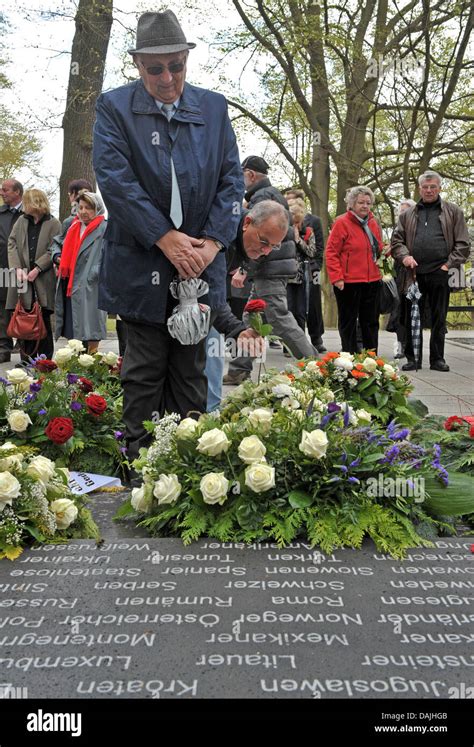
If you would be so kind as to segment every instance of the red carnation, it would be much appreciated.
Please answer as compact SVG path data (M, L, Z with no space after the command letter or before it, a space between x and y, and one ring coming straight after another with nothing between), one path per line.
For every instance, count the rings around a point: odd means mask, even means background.
M444 423L444 428L448 431L450 431L454 429L456 425L463 425L463 419L457 416L452 416L448 418L447 418L445 422Z
M264 311L267 305L266 301L259 299L255 299L248 302L244 307L244 311L249 313L256 312L260 312Z
M469 430L469 436L474 439L474 425L472 425Z
M50 420L45 430L46 436L52 441L57 444L63 444L73 435L74 431L73 423L72 419L64 417L57 417Z
M101 396L97 395L90 395L86 397L86 405L89 413L95 416L101 415L107 408L107 403L105 399Z
M49 359L40 359L35 362L35 368L39 371L43 373L48 373L58 368L56 362Z
M88 392L92 392L94 388L94 385L92 381L84 377L79 377L79 385L83 392L88 393Z

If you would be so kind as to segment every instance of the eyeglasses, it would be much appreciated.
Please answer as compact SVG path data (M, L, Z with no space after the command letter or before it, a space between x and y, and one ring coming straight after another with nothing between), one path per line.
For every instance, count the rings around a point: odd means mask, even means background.
M255 229L259 241L263 246L267 247L271 247L272 250L277 251L281 248L281 242L277 244L272 244L267 240L266 239L262 239L257 230L258 229Z
M163 73L166 68L171 74L176 74L182 72L185 66L186 62L172 62L167 65L160 64L150 67L146 67L140 59L140 63L149 75L155 76L159 76Z

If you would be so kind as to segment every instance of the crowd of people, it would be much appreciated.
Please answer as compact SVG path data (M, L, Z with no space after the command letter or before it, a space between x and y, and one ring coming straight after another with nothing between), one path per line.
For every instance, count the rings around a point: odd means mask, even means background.
M222 384L237 384L250 377L254 359L263 353L264 341L250 326L244 308L249 298L266 301L265 316L289 357L304 358L325 353L320 274L325 267L337 304L341 349L354 354L360 347L378 351L381 231L373 212L375 195L367 186L354 186L346 192L347 211L334 220L325 248L322 221L307 209L305 192L298 188L281 192L269 180L270 165L261 156L249 156L241 163L224 96L186 83L187 56L195 44L188 42L173 11L159 13L145 13L139 19L135 47L130 51L140 79L102 94L97 101L93 160L100 196L86 179L76 179L69 184L71 215L62 225L52 216L46 194L37 188L25 190L15 178L3 181L0 214L0 262L4 281L0 288L0 362L9 361L15 344L6 330L19 298L27 310L38 299L48 334L40 342L18 340L22 362L37 354L53 355L51 316L55 314L55 336L79 339L91 354L106 336L107 313L116 316L123 362L122 378L129 459L151 440L142 422L171 411L183 416L219 407ZM404 370L415 369L410 320L412 300L404 295L414 279L431 309L430 368L440 371L450 370L444 358L444 335L449 296L448 272L464 263L469 255L469 237L461 208L440 198L441 176L429 170L419 177L420 201L402 199L391 245L402 303L389 322L407 359ZM205 292L196 307L210 327L192 344L182 344L168 323L177 306L176 281L185 283L200 278ZM236 352L224 377L222 348L213 344L220 335L234 341Z

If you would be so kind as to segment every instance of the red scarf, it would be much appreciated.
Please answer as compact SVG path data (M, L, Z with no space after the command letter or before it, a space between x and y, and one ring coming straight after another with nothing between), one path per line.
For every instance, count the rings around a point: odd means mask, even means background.
M68 282L66 294L70 298L72 291L75 268L78 254L82 244L86 237L91 234L104 219L104 215L98 215L87 226L81 237L80 232L82 225L81 221L77 217L72 223L66 235L62 250L59 271L60 276L64 279L68 278Z

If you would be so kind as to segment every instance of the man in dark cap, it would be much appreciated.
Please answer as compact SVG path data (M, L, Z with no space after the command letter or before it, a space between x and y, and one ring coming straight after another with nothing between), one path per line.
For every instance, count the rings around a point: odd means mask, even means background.
M227 113L227 102L222 95L188 84L185 79L189 51L196 44L188 42L174 12L144 13L138 21L136 46L130 50L141 80L102 94L98 100L94 139L94 165L98 183L108 210L108 223L101 266L99 306L110 313L119 314L127 326L127 345L122 370L122 378L129 459L137 457L139 448L151 440L141 423L168 412L176 412L184 416L190 411L206 410L205 340L186 346L170 335L166 324L176 303L170 292L170 283L177 277L184 279L201 277L209 284L209 293L198 300L211 306L211 315L225 304L226 249L236 235L243 193L243 182L235 135Z

